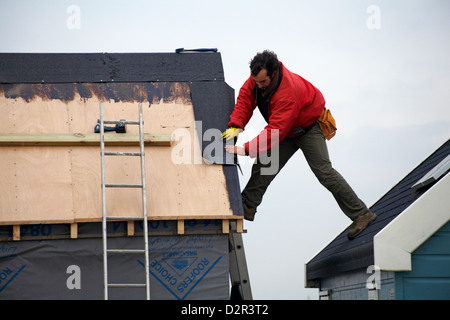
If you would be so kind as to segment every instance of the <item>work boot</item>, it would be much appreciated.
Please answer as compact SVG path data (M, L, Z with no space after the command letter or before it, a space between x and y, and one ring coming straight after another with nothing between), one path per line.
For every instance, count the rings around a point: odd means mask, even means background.
M247 205L245 201L243 201L244 217L245 220L252 221L254 220L254 217L256 213L256 208L251 207L247 206Z
M363 231L370 223L376 219L376 215L373 212L369 211L366 213L358 216L353 222L348 233L348 239L351 240L353 239Z

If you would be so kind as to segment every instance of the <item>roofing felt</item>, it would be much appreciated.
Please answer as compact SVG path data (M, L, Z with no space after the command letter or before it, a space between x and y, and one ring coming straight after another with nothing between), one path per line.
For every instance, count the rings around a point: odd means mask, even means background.
M370 208L377 215L377 219L372 223L357 237L353 240L348 240L347 235L349 227L340 234L311 260L306 264L307 279L310 283L317 279L334 275L349 271L367 267L374 264L373 247L373 240L374 236L415 201L423 195L432 185L429 185L414 192L411 188L414 184L444 159L450 154L450 139L439 148L407 175L391 189Z
M167 53L42 53L0 53L0 83L46 83L89 82L135 82L158 81L224 81L224 73L220 53L185 53L179 54Z
M35 92L18 92L18 84L48 84L49 90L37 94L55 95L62 100L72 98L75 91L81 96L93 90L99 85L109 87L98 92L110 94L107 99L126 100L131 93L133 100L140 101L148 96L165 98L174 96L172 92L166 94L165 90L173 90L172 82L184 83L185 87L189 85L190 97L181 96L177 98L192 99L195 121L201 121L201 126L196 127L202 151L207 147L208 143L203 143L204 133L209 129L214 129L218 132L225 130L234 106L234 90L225 81L221 53L206 53L0 53L0 89L6 95L20 94L23 99L32 99ZM236 165L238 158L225 153L220 157L215 157L212 162L223 165L232 210L235 215L243 215L239 183ZM144 91L149 92L146 96L136 95L136 90L128 90L130 83L145 87ZM121 86L121 82L129 84ZM222 140L219 134L218 139Z

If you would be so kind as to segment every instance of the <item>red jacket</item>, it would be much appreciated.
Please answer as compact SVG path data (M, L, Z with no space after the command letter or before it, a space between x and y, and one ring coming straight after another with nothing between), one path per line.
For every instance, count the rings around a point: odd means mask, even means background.
M293 137L291 130L295 128L301 127L305 128L313 124L320 117L325 105L325 101L321 92L310 83L297 74L290 72L281 62L282 70L282 77L280 85L271 98L268 109L269 120L268 124L260 134L251 141L244 144L245 151L253 158L262 152L269 150L286 137ZM234 110L230 116L230 121L227 126L236 126L243 130L251 117L256 106L253 88L257 85L251 75L240 90Z

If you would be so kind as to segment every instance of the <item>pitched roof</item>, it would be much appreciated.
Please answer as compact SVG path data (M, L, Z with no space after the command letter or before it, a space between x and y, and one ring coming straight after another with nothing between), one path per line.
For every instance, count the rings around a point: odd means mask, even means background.
M200 145L203 151L208 145L201 140L208 129L225 130L231 113L234 107L234 90L225 81L223 66L220 52L199 52L197 53L0 53L0 92L12 84L45 84L60 85L66 89L67 85L92 83L106 85L115 85L121 83L156 83L160 84L164 82L182 82L188 85L194 111L195 121L201 121L201 125L196 126ZM242 216L243 212L237 169L237 158L223 152L223 158L217 156L213 159L204 159L217 164L223 164L223 168L230 200L231 208L234 214ZM220 133L217 138L222 141Z
M395 218L425 193L433 185L430 184L415 191L411 189L412 186L450 154L450 139L439 148L407 175L374 204L370 209L377 214L377 219L365 230L357 237L353 240L347 240L348 227L311 260L306 265L306 274L307 286L314 287L317 279L365 267L374 264L373 245L373 240L374 236Z

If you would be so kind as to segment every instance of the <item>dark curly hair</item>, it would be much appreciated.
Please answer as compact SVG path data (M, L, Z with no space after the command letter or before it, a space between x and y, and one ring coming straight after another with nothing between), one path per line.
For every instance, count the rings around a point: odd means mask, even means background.
M261 52L257 53L255 57L250 61L250 65L251 75L255 76L263 69L267 69L267 75L271 78L273 71L278 70L280 64L276 54L272 51L268 50L264 50L261 54Z

